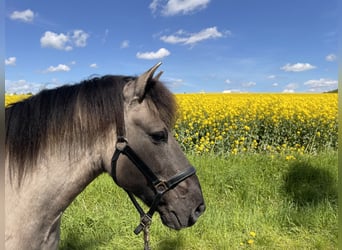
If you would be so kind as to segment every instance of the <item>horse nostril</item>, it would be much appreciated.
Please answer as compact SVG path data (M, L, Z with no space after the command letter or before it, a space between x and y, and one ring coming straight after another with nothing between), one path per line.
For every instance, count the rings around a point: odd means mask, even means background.
M204 203L201 204L196 208L194 212L194 217L195 215L196 219L202 214L204 213L205 209L206 208Z
M201 215L205 211L205 207L206 208L204 203L201 204L195 209L191 215L189 223L190 225L194 224Z

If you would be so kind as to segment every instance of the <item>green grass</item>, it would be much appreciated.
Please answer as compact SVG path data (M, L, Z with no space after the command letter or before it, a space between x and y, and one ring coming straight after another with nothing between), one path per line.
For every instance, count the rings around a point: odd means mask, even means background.
M337 212L337 152L331 151L313 155L296 156L295 160L286 161L284 156L278 155L246 154L226 157L211 155L194 156L188 155L189 159L197 168L197 173L200 179L207 207L206 211L194 226L177 232L163 226L158 216L154 218L151 228L151 241L152 249L161 249L165 250L178 249L319 249L337 249L337 237L338 233ZM84 250L97 249L143 249L142 235L137 236L132 232L139 222L139 216L123 190L117 187L108 175L102 175L93 182L73 203L67 210L63 216L60 249L80 249ZM255 237L249 234L255 232Z

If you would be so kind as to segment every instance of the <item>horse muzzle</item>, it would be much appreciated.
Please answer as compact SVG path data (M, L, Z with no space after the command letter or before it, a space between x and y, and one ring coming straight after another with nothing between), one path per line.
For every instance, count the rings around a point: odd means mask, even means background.
M179 206L175 208L169 208L161 206L158 210L159 213L163 224L170 228L177 230L179 230L183 228L189 227L195 224L198 219L204 212L206 208L205 204L203 202L193 209L191 209L189 214L185 213L185 211L189 209L184 203Z

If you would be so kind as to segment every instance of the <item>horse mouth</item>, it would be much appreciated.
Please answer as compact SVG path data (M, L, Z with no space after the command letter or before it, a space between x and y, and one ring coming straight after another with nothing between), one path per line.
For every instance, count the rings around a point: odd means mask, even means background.
M176 213L177 212L171 211L167 214L163 213L160 213L161 219L164 225L165 225L170 228L177 230L179 230L187 226L188 225L183 225L180 220Z
M158 211L160 215L163 224L170 228L177 230L179 230L183 228L189 227L195 224L200 216L205 211L206 207L204 203L201 203L198 207L191 212L188 216L185 216L181 214L178 214L175 210L171 209L169 209L166 207L159 207Z
M161 221L162 219L163 224L170 228L177 230L179 230L183 228L189 227L195 224L197 220L195 217L194 219L191 215L186 221L182 222L180 218L177 215L175 211L170 211L168 214L160 213Z

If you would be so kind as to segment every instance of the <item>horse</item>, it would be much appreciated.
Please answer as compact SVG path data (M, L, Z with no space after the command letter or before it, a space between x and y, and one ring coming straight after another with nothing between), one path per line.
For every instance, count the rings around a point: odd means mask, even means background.
M106 75L93 77L75 84L65 85L52 89L46 89L27 99L9 106L5 111L6 142L5 147L5 245L7 250L30 249L57 249L60 236L60 225L63 212L86 186L102 173L110 174L117 185L126 191L141 215L141 221L135 232L137 234L148 226L155 211L159 213L163 224L168 227L177 230L193 225L205 210L205 204L199 180L194 168L187 159L171 132L175 122L177 107L174 96L159 79L161 73L154 75L161 63L159 63L139 76ZM142 201L151 209L147 213L143 211L135 197Z

